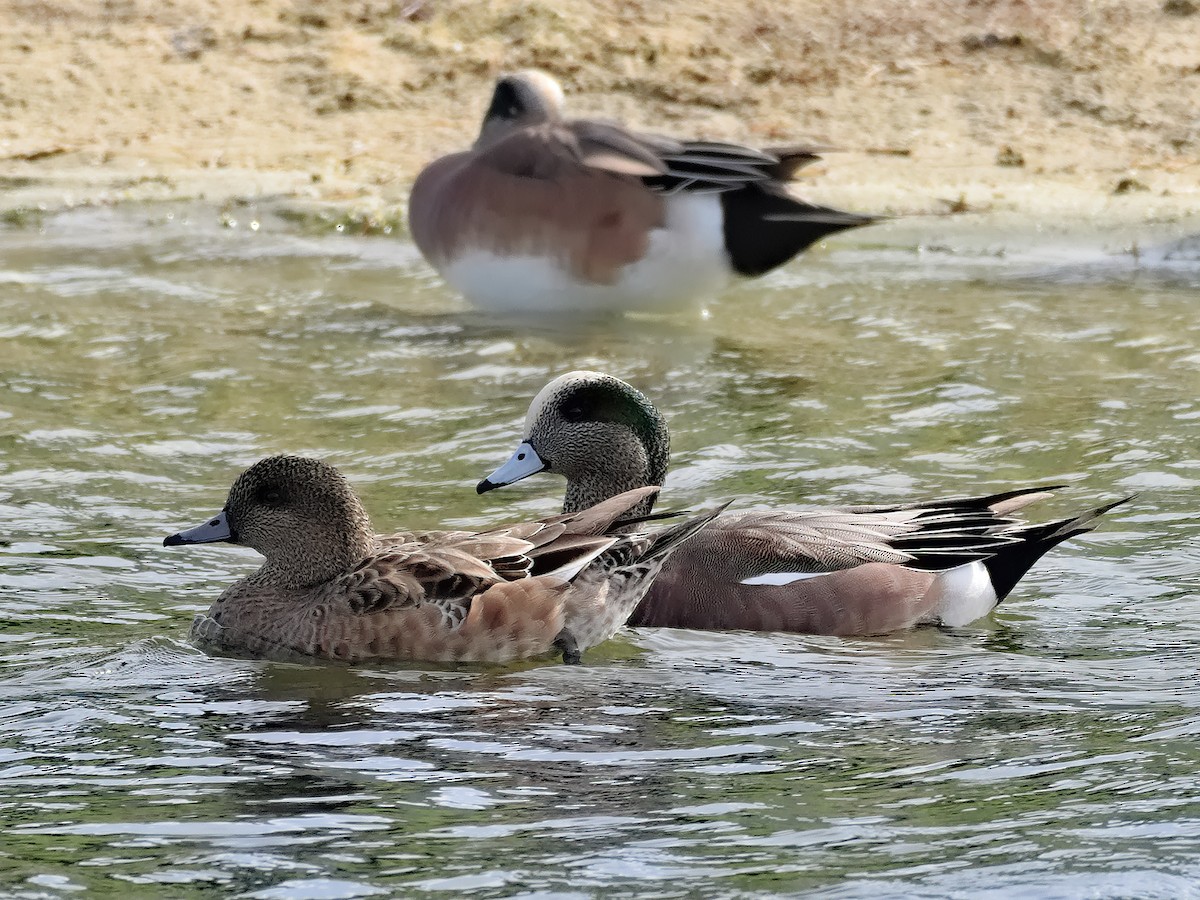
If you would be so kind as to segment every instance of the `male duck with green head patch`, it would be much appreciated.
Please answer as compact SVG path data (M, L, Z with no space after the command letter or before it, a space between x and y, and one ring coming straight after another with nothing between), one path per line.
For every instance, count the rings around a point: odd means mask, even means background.
M989 496L910 504L830 509L767 509L723 514L668 561L628 624L703 629L774 630L841 635L881 634L922 624L963 626L991 612L1042 555L1064 540L1091 530L1100 516L1123 500L1061 520L1031 525L1016 515L1023 507L1048 496L1058 486L1020 488ZM669 461L669 434L664 416L643 393L622 380L600 372L576 371L555 378L535 396L527 413L521 442L508 461L477 485L480 494L545 471L567 479L564 512L575 511L638 487L663 485ZM648 515L658 495L647 495L632 512Z

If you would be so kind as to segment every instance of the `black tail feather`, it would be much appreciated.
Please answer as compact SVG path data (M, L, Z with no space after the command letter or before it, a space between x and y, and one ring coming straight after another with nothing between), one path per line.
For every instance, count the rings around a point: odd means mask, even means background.
M878 221L877 217L856 214L808 204L790 195L781 183L770 182L747 185L739 189L726 191L720 194L724 216L724 241L734 270L746 277L758 276L786 263L810 245L828 235Z
M1054 485L1041 485L1005 491L985 496L965 499L954 502L982 510L989 510L996 506L1018 498L1044 494L1048 495L1060 490L1066 489L1067 485L1056 484Z
M1019 488L981 497L964 497L896 504L863 504L844 507L848 512L891 512L903 510L927 510L930 515L946 512L958 513L965 510L984 512L996 505L1015 498L1037 494L1049 494L1062 489L1067 485L1041 485L1032 487Z
M1015 533L1022 540L1000 550L992 556L983 561L997 596L997 602L1003 601L1034 564L1053 547L1070 538L1094 529L1098 518L1117 506L1132 499L1132 495L1094 509L1075 517L1027 527Z

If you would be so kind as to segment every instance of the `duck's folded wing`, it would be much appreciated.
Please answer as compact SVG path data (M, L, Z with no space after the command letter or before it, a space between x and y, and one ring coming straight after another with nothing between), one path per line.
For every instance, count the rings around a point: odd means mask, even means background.
M1015 540L997 527L998 516L932 513L926 510L895 510L861 513L832 510L768 510L722 516L678 551L672 568L694 564L724 580L736 582L772 573L812 575L841 570L869 563L883 563L936 570L983 558Z
M437 549L443 552L462 553L486 564L500 580L509 582L542 575L554 575L568 581L598 555L614 543L616 538L601 535L581 534L571 530L565 522L533 522L478 534L460 534L448 541L444 539Z
M1065 485L1041 485L1032 487L1020 488L985 496L953 498L930 501L919 501L911 504L865 505L842 507L842 511L857 513L878 513L911 510L988 513L1003 519L1005 524L1012 525L1011 515L1027 506L1052 496L1055 491L1062 489Z
M529 189L537 182L553 183L584 174L589 170L620 176L632 176L629 183L637 186L636 178L660 175L667 171L654 146L616 125L597 121L579 121L563 125L549 125L515 131L475 156L472 165L481 172L490 172L492 177L503 175L521 179Z
M747 184L790 180L798 170L820 158L822 147L790 146L762 150L728 142L696 140L680 140L652 133L633 131L613 122L580 119L572 121L556 130L564 144L564 154L572 152L587 166L618 174L640 176L652 188L672 192L680 190L717 192L736 189Z
M619 495L582 512L494 528L480 533L460 532L404 533L379 537L383 552L364 561L340 581L338 588L354 613L362 615L431 603L440 606L455 627L467 614L473 598L498 583L550 576L566 584L619 539L608 533L616 521L659 488L649 486Z
M429 604L439 606L453 624L461 622L469 610L472 598L503 579L486 562L455 548L426 548L411 544L366 559L334 585L333 594L344 599L352 614L367 615Z
M500 576L509 581L531 576L552 575L569 580L595 558L615 543L612 533L627 513L660 490L657 486L647 486L620 494L579 512L557 515L534 521L502 526L475 534L456 533L450 538L440 536L437 543L456 547L486 560Z
M650 187L670 193L678 191L701 192L709 191L716 192L734 191L752 184L762 187L774 186L783 189L784 184L792 179L798 170L820 158L815 147L790 147L761 150L731 143L707 141L683 141L672 147L659 147L658 152L666 171L660 175L648 177L646 181Z
M577 120L567 124L565 129L577 158L585 166L614 174L641 177L652 177L667 174L668 168L661 154L682 150L682 145L668 139L634 133L617 124L596 120Z
M541 520L544 524L562 524L572 533L597 535L605 533L617 527L630 511L661 490L658 486L646 486L621 493L580 511L562 514Z
M781 181L789 181L803 168L821 159L821 154L829 152L832 148L826 146L806 145L790 145L777 147L764 148L763 152L776 158L778 162L771 171L773 177Z

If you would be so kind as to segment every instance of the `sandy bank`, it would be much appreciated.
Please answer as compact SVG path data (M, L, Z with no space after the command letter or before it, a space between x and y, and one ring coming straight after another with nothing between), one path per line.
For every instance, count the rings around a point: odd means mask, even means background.
M361 221L397 221L412 177L424 161L471 141L496 72L527 66L543 67L562 79L574 108L669 133L767 143L813 139L845 148L809 172L801 190L811 198L869 212L1015 214L1049 222L1191 222L1200 215L1200 9L1189 0L1134 2L1051 0L843 4L829 0L782 2L464 2L449 0L344 3L222 0L9 1L0 6L0 206L6 210L152 199L282 197L299 204L330 204Z

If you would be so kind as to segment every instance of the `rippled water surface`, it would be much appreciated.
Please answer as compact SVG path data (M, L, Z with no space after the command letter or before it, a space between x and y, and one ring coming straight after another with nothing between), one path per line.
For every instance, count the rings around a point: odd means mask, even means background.
M62 897L82 889L134 896L360 897L389 895L743 897L815 892L825 896L1195 896L1200 878L1200 271L1194 252L1120 254L1123 238L991 234L960 220L900 223L841 238L773 277L737 288L699 314L556 327L481 317L443 290L403 240L321 234L249 207L222 226L216 210L185 206L70 213L0 228L0 895ZM478 526L555 509L563 484L546 478L477 498L472 485L510 453L529 399L551 376L574 367L602 368L635 382L668 412L675 440L669 495L677 506L736 495L769 502L863 502L985 492L1024 482L1066 482L1072 488L1037 512L1050 516L1136 492L1099 530L1051 553L992 618L968 628L862 639L629 630L573 668L545 662L509 668L316 667L208 658L183 641L191 617L256 560L250 551L225 546L164 550L160 538L216 511L235 472L258 457L283 450L323 455L348 472L380 528Z

